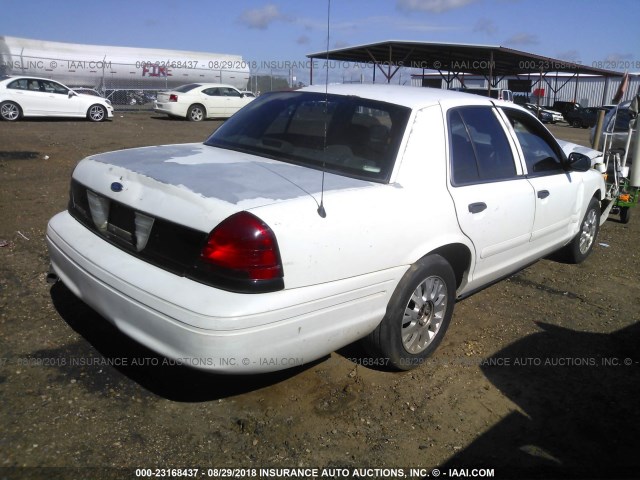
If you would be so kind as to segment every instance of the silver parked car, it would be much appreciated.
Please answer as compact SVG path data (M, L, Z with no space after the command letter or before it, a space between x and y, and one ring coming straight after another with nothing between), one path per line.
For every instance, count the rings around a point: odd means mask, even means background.
M603 124L603 133L601 134L599 146L602 149L604 145L605 132L611 132L613 136L611 148L616 149L625 149L629 132L629 125L632 118L632 113L629 108L631 102L627 101L619 105L617 109L613 108L606 113ZM590 139L593 146L596 126L591 129ZM632 137L632 142L629 147L630 153L633 152L635 137Z

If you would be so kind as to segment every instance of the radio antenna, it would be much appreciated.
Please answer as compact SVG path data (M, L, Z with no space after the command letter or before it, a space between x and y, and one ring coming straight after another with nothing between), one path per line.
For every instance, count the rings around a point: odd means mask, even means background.
M325 91L324 114L324 126L323 149L325 156L326 154L328 124L327 126L328 104L328 92L329 70L329 55L330 33L330 8L331 0L327 0L327 26L326 49L325 72ZM320 202L317 211L321 218L326 218L326 212L323 204L325 176L326 162L323 154L322 172L321 195Z

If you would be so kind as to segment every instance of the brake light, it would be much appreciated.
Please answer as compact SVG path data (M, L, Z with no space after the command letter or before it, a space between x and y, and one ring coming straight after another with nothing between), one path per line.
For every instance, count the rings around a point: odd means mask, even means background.
M268 226L253 214L244 211L232 215L221 223L211 232L201 253L201 260L218 268L220 274L226 277L255 282L279 280L283 279L283 270L275 234Z
M170 102L177 102L178 100L178 95L174 94L170 94L169 101Z

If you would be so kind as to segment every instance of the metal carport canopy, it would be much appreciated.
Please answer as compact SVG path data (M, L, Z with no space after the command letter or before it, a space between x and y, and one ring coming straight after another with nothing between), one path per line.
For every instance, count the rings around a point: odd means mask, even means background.
M586 66L581 64L492 45L485 45L388 40L386 41L308 54L307 58L370 64L375 65L389 82L400 67L416 68L427 70L435 70L449 74L468 73L488 77L490 86L497 83L496 78L508 75L546 74L552 72L569 72L577 75L582 74L596 75L608 77L620 77L623 73ZM313 83L313 62L311 62L311 83Z

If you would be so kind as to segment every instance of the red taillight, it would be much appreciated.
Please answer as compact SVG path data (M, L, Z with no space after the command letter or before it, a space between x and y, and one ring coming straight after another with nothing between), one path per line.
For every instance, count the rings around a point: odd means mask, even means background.
M209 263L222 268L226 274L240 279L257 280L269 280L280 279L284 276L276 239L272 230L263 222L252 214L244 211L231 216L218 225L210 234L206 244L201 253L201 259Z
M178 100L178 95L174 94L170 94L169 101L170 102L177 102Z

